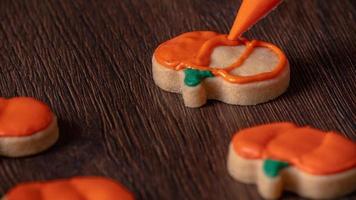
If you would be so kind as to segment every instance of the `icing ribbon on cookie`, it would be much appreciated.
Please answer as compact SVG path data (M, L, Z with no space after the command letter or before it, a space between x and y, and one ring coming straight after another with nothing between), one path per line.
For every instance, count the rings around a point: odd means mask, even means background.
M158 63L166 67L176 70L180 70L190 68L201 70L211 71L215 76L219 76L232 83L237 83L241 84L266 80L276 77L279 73L283 71L287 61L285 55L279 48L272 44L256 40L250 41L243 39L236 41L228 40L227 35L223 35L213 32L206 31L202 32L192 32L183 34L160 45L156 50L154 55ZM249 76L243 76L233 75L228 73L241 66L253 51L255 47L265 47L276 53L279 59L277 66L272 71ZM215 47L220 46L237 46L240 45L245 45L246 49L238 60L231 65L225 68L217 67L219 68L212 68L208 66L210 63L210 56Z
M34 133L44 129L51 123L53 119L53 115L49 107L43 103L32 98L24 97L17 97L9 99L0 98L0 137L30 136Z

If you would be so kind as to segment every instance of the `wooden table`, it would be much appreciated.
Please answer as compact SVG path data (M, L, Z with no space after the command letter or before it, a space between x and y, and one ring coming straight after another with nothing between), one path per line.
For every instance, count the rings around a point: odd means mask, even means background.
M49 104L58 116L61 134L59 141L53 148L36 156L17 159L0 158L0 193L4 194L9 188L23 181L43 180L81 175L104 175L120 181L136 194L137 199L232 199L260 199L255 186L241 184L232 180L226 169L227 148L233 133L239 129L267 122L278 121L292 121L302 125L308 124L326 130L336 130L355 141L356 83L356 8L354 0L289 0L245 35L249 38L256 38L277 44L287 53L292 69L292 77L289 91L276 100L261 105L244 107L229 105L212 100L206 106L199 109L189 109L184 106L180 95L164 92L153 84L151 68L151 56L158 44L183 32L195 30L210 30L227 33L232 23L240 0L101 0L0 0L0 93L2 97L33 96ZM291 193L285 193L286 199L300 199ZM356 199L355 193L344 199Z

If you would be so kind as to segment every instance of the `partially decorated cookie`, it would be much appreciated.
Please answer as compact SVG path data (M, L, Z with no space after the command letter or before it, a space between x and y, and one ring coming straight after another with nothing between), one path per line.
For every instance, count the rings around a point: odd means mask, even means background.
M47 182L42 182L24 183L17 186L10 190L5 196L2 200L134 200L134 196L124 187L120 184L113 180L101 177L75 177L75 178L59 180L55 180Z
M47 149L57 141L59 134L56 117L49 107L45 104L33 98L25 97L17 97L9 99L0 98L0 155L11 157L18 157L32 155L38 153Z
M200 31L185 33L163 43L155 50L152 60L153 69L153 78L156 84L164 90L171 92L182 93L185 105L189 107L199 107L205 104L208 98L222 101L229 104L246 105L253 105L265 102L275 98L285 92L288 87L290 78L290 70L288 61L283 51L278 47L270 43L257 40L248 40L241 37L241 34L258 21L261 17L265 15L278 5L280 1L272 0L245 0L242 5L229 35L221 34L208 31Z
M356 143L349 140L339 134L332 132L324 132L320 130L309 127L299 127L291 123L272 123L242 130L235 134L230 145L227 163L229 173L235 179L244 183L255 183L262 197L269 199L275 199L279 198L284 190L292 191L306 198L319 199L324 199L337 198L352 192L356 190Z

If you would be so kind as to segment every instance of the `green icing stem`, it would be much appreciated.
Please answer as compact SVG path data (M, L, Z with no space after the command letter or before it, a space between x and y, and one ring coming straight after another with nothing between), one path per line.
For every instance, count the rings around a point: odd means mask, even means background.
M202 70L192 69L189 68L184 70L185 75L184 82L187 86L193 87L196 86L201 83L202 80L209 77L214 77L214 76L211 71L206 71Z
M289 166L289 164L285 162L274 160L272 160L268 159L264 161L263 165L263 169L265 174L270 177L276 177L282 169Z

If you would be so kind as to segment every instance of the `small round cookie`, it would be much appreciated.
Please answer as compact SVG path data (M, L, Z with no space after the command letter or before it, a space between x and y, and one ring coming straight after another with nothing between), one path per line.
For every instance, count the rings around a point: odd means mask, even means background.
M101 177L75 177L75 178L59 180L55 180L47 182L37 182L20 184L9 191L2 200L134 200L134 196L124 187L120 184L113 180Z
M56 117L47 105L33 98L25 97L17 97L9 99L0 98L0 155L10 157L18 157L36 154L47 149L57 141L59 134Z
M314 199L326 199L337 198L352 192L356 190L356 143L353 142L336 133L323 131L308 127L298 127L291 123L274 123L250 128L239 131L233 138L229 148L228 158L227 163L228 171L233 178L244 183L250 184L251 183L257 184L259 193L266 199L278 199L285 190L294 192L304 197Z

